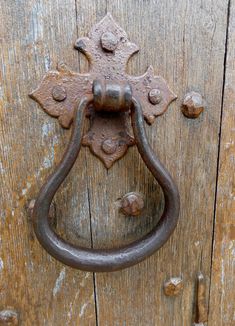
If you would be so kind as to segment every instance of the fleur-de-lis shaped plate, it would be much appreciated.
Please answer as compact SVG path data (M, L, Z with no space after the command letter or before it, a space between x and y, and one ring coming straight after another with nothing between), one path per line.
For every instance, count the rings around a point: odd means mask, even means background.
M60 124L65 128L69 128L72 122L75 103L84 95L90 95L92 91L93 80L100 79L117 82L125 82L131 85L133 96L139 99L142 105L144 117L148 124L152 124L156 117L164 113L171 102L176 99L176 95L172 92L163 78L159 76L154 76L153 68L149 67L144 75L140 76L131 76L126 73L127 62L133 54L139 51L139 48L128 40L126 33L114 20L109 12L100 22L93 27L88 37L80 38L75 42L75 48L86 56L89 62L89 73L83 74L71 71L65 64L59 64L56 71L49 71L44 77L38 88L30 94L31 98L37 101L46 112L50 115L58 118ZM91 122L90 130L83 138L83 145L89 146L92 152L101 159L107 168L110 168L114 162L122 157L126 152L129 146L134 145L134 140L130 133L128 114L124 113L112 114L114 113L97 113L91 107L89 110L89 115Z

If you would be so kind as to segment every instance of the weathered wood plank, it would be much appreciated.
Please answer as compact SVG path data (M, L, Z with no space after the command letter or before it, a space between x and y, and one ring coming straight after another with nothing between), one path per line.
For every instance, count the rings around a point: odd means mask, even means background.
M152 127L146 127L151 145L172 174L179 186L181 197L181 212L180 221L176 231L167 244L151 258L135 267L111 274L96 274L96 281L98 321L100 325L163 325L175 326L190 325L195 319L194 299L196 295L194 286L200 269L206 277L207 288L206 295L208 299L212 229L217 163L218 141L223 73L223 61L226 30L227 2L221 0L215 5L213 1L179 1L129 1L107 1L107 9L128 33L131 40L136 42L142 48L139 56L131 61L128 72L138 74L143 73L149 64L153 64L156 72L164 77L178 96L178 101L174 103L165 115L158 119ZM87 155L89 193L91 210L93 243L95 247L117 246L141 237L155 224L163 205L160 190L138 155L135 148L129 150L128 154L107 172L97 158ZM206 98L207 108L198 120L188 120L180 113L180 104L185 93L191 89L199 92ZM142 217L134 218L127 218L120 214L118 208L118 201L121 196L130 191L138 191L144 195L146 207ZM162 290L164 281L173 276L182 276L185 288L180 296L173 298L165 297Z
M220 152L216 210L215 231L213 249L213 258L211 284L210 299L210 308L209 325L212 326L231 326L235 324L235 231L235 190L234 186L235 182L235 60L234 56L235 50L235 1L232 0L230 7L227 56L223 108Z
M0 258L0 310L12 307L19 313L20 325L95 325L95 311L93 293L93 274L80 272L64 266L50 257L41 247L35 238L26 208L31 199L35 197L46 176L52 171L64 152L70 132L62 130L57 121L45 114L36 103L29 99L28 93L36 87L46 71L56 67L57 61L65 60L73 69L78 69L78 57L72 46L77 37L75 2L71 0L59 1L21 0L23 1L1 1L1 54L1 103L0 156L1 204L0 235L1 239ZM71 239L88 246L90 245L90 231L88 199L86 189L86 175L83 167L85 155L83 151L71 175L66 181L55 201L58 229ZM66 217L70 222L66 228Z
M96 325L93 292L92 274L80 272L63 266L46 254L34 237L30 219L26 211L28 202L35 197L41 184L60 159L68 140L69 132L61 129L57 122L45 114L27 96L48 69L55 68L56 61L65 60L74 70L78 69L77 53L71 47L76 37L85 35L95 23L103 17L108 9L130 36L142 49L138 57L132 60L129 66L130 73L141 74L149 64L153 64L157 73L164 77L180 99L147 131L151 145L177 181L181 195L181 219L177 230L167 244L151 258L135 267L117 273L96 275L96 300L99 325L163 325L175 326L190 325L194 319L194 285L198 271L202 270L209 286L213 210L216 176L218 139L223 73L223 60L226 29L227 1L219 0L215 5L213 1L191 2L185 0L180 2L151 0L141 1L87 1L83 0L49 1L24 0L3 2L1 14L5 23L1 25L1 63L0 150L1 210L0 233L1 239L0 258L0 309L13 308L20 313L20 322L25 325ZM65 182L55 200L57 230L71 241L88 246L101 247L116 246L135 240L150 230L160 215L163 205L160 189L142 163L136 149L130 149L128 155L108 171L88 150L83 148L71 175ZM203 94L207 102L205 113L197 120L188 120L180 113L180 103L187 90L196 90ZM118 205L120 197L131 190L144 194L146 206L142 217L128 218L119 213ZM164 280L173 276L182 276L184 284L183 294L175 298L165 297L162 290ZM83 71L87 69L87 63L81 58L78 64ZM93 242L91 245L89 215L91 220ZM75 14L75 6L77 11L77 28Z

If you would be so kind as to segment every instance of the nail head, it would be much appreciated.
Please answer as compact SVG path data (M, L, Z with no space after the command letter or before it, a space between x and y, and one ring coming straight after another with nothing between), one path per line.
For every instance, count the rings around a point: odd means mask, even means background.
M111 139L107 139L103 141L101 147L103 151L107 154L111 154L115 153L116 149L117 149L117 145L115 141Z
M106 32L102 34L101 39L101 44L103 49L107 51L112 52L116 49L118 42L118 40L116 36L111 32Z
M59 102L60 102L66 99L67 96L65 88L62 86L54 86L52 90L52 93L53 99Z
M184 98L182 105L182 113L188 118L194 119L199 117L199 115L203 112L204 108L204 102L202 97L201 94L193 91L188 93L187 93Z
M171 278L164 283L164 292L166 296L177 296L182 291L183 287L183 282L182 278L176 277L172 278Z
M162 95L160 90L158 89L152 89L149 91L148 98L149 96L149 101L154 105L159 104L162 100Z
M123 197L121 200L121 209L122 213L128 216L136 216L140 215L144 207L144 201L142 195L138 193L132 192L130 192L123 196Z

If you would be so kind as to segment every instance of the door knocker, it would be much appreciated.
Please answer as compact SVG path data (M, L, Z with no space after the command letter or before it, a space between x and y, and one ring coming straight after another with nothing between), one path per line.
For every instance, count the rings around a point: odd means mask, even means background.
M58 65L57 71L50 71L46 74L38 88L29 95L37 101L47 113L54 117L57 117L61 126L68 129L72 123L72 131L70 141L66 151L60 163L41 189L35 203L33 212L34 230L41 245L54 257L63 263L72 267L87 271L102 272L113 271L128 267L141 261L155 252L167 241L177 224L179 212L179 194L176 186L170 175L157 158L148 143L145 132L144 119L150 124L154 123L155 118L165 112L168 106L176 97L162 78L158 76L154 76L152 66L147 70L145 74L139 77L129 76L125 71L129 58L138 51L138 47L128 41L125 31L116 24L111 15L107 15L102 21L92 28L88 38L81 38L76 41L75 48L85 54L89 61L90 67L89 73L83 74L76 73L70 70L63 64ZM51 203L56 192L70 171L79 153L81 145L89 146L92 152L109 168L126 153L129 146L136 145L143 160L163 190L165 202L164 212L156 226L146 235L141 239L123 247L112 249L94 249L75 246L64 240L56 234L49 222L48 216ZM89 117L91 124L89 132L82 136L82 127L85 116ZM129 119L131 121L134 137L130 133Z

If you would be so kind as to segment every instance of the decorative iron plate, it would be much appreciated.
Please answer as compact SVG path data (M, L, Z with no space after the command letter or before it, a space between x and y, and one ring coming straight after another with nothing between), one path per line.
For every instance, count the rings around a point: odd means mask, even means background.
M151 65L143 76L131 76L126 73L127 62L133 54L139 51L139 48L128 40L126 33L113 19L109 12L100 22L93 27L88 37L80 38L75 42L75 48L86 56L90 65L88 74L82 74L72 71L64 64L59 64L56 71L49 71L44 77L38 88L30 94L31 98L37 101L46 112L53 117L57 117L62 127L69 128L72 122L75 103L84 95L88 95L92 94L92 89L93 81L97 79L102 80L113 81L116 83L127 83L131 86L134 97L138 98L142 105L144 117L148 124L152 124L156 117L164 113L171 102L176 99L176 95L172 92L164 79L159 76L155 76ZM101 159L107 168L110 168L114 162L122 157L126 152L129 146L134 145L134 140L130 133L128 114L126 113L111 114L97 113L90 107L89 114L91 121L91 126L89 132L83 137L83 145L89 146L92 152Z

